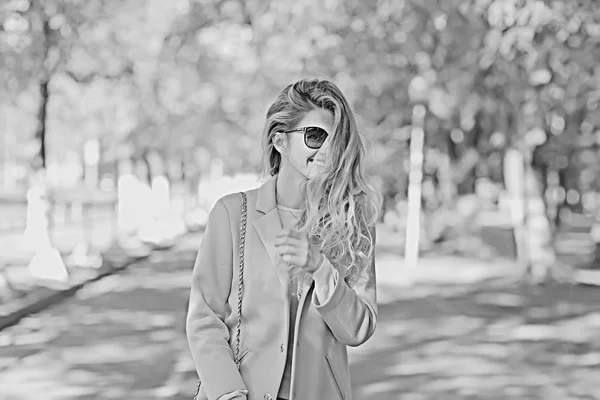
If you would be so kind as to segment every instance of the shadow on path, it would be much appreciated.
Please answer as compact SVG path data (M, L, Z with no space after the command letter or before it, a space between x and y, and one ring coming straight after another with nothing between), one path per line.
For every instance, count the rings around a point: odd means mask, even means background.
M600 291L593 288L558 286L534 288L505 280L492 279L472 285L445 285L419 284L405 289L380 284L380 291L394 290L398 293L396 300L380 306L380 316L376 333L365 345L351 350L351 369L355 399L511 399L595 399L600 393L600 380L596 377L600 365L600 344L596 339L600 333Z

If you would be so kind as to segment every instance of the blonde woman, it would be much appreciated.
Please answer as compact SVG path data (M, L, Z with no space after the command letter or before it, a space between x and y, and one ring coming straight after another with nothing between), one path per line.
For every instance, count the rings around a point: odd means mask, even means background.
M347 346L359 346L374 334L377 317L375 267L374 262L375 224L380 207L380 198L365 181L363 170L364 149L351 108L338 87L326 80L301 80L284 88L267 112L263 141L266 176L271 177L261 187L246 193L247 205L243 258L243 277L240 277L240 240L242 197L238 192L221 198L212 209L194 267L187 322L187 336L200 381L197 398L215 400L239 399L258 400L317 400L348 399L352 397L347 351Z

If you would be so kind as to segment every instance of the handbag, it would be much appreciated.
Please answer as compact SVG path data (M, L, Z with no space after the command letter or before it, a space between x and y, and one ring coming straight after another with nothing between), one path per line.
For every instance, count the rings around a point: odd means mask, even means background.
M240 233L239 260L239 279L237 303L237 321L235 341L235 363L239 371L241 362L240 359L240 344L241 322L242 301L243 293L244 254L247 214L247 199L245 191L240 193L242 199L241 210ZM193 400L197 400L201 385L201 381L199 379Z

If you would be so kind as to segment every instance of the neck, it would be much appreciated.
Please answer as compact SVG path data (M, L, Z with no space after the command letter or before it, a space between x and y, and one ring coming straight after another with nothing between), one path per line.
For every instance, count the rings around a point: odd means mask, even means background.
M292 168L282 163L278 176L276 184L277 199L277 203L282 206L292 208L298 209L302 208L304 201L304 196L301 190L301 186L306 179L300 174Z

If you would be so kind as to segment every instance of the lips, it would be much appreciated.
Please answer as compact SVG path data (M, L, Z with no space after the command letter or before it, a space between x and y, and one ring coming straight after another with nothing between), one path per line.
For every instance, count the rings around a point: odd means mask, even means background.
M325 161L321 159L318 159L316 160L312 157L308 159L309 164L311 162L315 164L313 165L324 167L325 165Z

